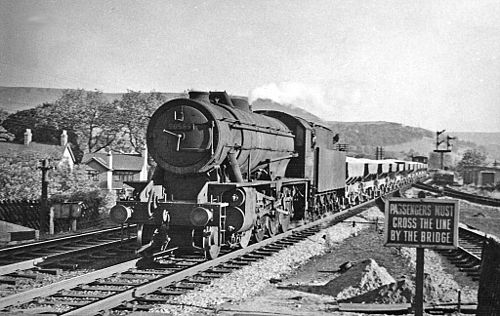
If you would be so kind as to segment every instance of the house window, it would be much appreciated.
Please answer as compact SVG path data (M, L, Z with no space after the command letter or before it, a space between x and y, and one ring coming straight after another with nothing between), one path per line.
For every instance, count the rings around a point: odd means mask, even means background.
M134 172L125 171L121 171L119 172L115 172L114 177L115 181L133 181L134 179Z
M89 170L87 171L88 179L95 181L99 180L98 179L98 176L99 172L95 170Z

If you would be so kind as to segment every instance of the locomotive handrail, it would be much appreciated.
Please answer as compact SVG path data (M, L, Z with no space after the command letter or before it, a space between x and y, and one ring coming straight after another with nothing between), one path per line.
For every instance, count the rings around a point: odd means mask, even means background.
M269 134L273 135L277 135L291 138L295 138L294 134L283 132L282 130L263 127L257 126L254 127L244 123L239 123L239 125L234 124L230 126L232 127L230 128L245 130L260 132ZM247 125L248 126L243 126L243 125Z
M298 157L298 153L294 153L286 156L269 159L267 159L264 161L259 162L256 167L271 163L275 162L292 158Z

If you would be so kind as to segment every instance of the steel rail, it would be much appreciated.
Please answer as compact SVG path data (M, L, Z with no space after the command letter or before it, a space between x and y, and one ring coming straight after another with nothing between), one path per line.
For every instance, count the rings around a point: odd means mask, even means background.
M130 289L125 289L109 296L98 301L89 303L89 305L74 307L70 310L66 312L57 312L57 314L72 315L85 315L94 313L115 307L124 301L130 301L155 290L194 275L202 271L242 256L256 250L267 246L278 241L288 238L293 238L293 235L317 226L320 230L319 226L327 227L337 222L340 222L363 211L369 206L375 204L375 200L371 200L336 213L332 214L307 224L290 230L286 232L267 239L257 244L251 245L247 247L224 255L216 259L197 264L195 267L191 266L168 275L162 276L157 279L145 284L138 285ZM37 297L46 297L56 294L62 290L75 288L83 284L89 284L103 278L122 273L135 268L136 264L139 259L135 259L117 265L74 278L55 283L49 286L23 292L0 299L0 308L3 309L6 307L30 302ZM385 195L387 196L404 188L402 187ZM294 243L290 241L286 243Z
M302 231L322 226L329 226L333 222L337 222L361 212L368 206L374 204L374 201L369 201L344 211L334 214L288 231L264 240L259 243L251 245L245 248L228 253L221 257L201 263L183 270L171 275L165 276L153 281L132 288L84 306L78 307L60 315L88 315L97 314L102 311L110 309L126 301L131 301L144 295L152 292L160 288L182 280L188 277L193 276L201 272L247 254L254 251L292 236Z
M463 224L459 224L459 245L456 249L446 250L437 250L442 254L455 266L461 271L465 272L469 276L475 281L479 280L480 271L480 267L482 259L482 255L473 250L482 249L482 244L487 238L487 234L470 228Z
M81 252L87 251L120 243L124 241L127 241L135 239L135 237L131 237L130 239L122 240L108 241L93 245L89 245L81 246L78 248L71 249L51 254L22 261L6 265L0 266L0 275L4 275L12 273L19 270L25 270L35 268L42 263L48 260L52 260L59 257L64 257L73 254Z
M412 185L419 189L445 195L451 197L456 198L483 205L493 206L500 207L500 200L492 198L481 196L476 195L469 193L456 190L446 187L437 187L432 185L421 183L416 183Z
M122 227L118 226L117 227L105 228L105 229L89 231L89 232L75 234L67 236L62 237L50 238L35 242L26 244L11 246L0 248L0 253L5 252L9 252L19 250L24 251L24 249L35 248L44 245L48 245L60 243L65 242L65 241L70 242L84 238L86 238L101 234L120 232L122 230ZM128 226L132 229L136 224ZM124 229L128 228L123 228Z
M28 244L14 246L10 247L0 248L0 254L5 262L12 262L5 264L0 264L0 275L8 274L18 270L24 270L33 268L47 260L77 252L89 250L121 241L127 241L136 237L133 237L117 240L118 237L108 237L106 242L99 241L99 236L109 234L115 234L122 231L122 227L113 227L84 233L45 240ZM76 243L86 240L94 242L94 244L81 245ZM20 258L16 261L16 256L31 257L27 259ZM70 249L56 249L59 247L70 247ZM39 253L39 256L33 254Z
M0 298L0 309L10 306L29 302L37 297L48 296L56 293L61 290L78 286L79 284L92 282L98 279L108 277L114 274L125 271L134 267L139 259L136 259L125 262L106 268L83 275L69 279L50 284L50 285L22 292L12 295L6 297Z

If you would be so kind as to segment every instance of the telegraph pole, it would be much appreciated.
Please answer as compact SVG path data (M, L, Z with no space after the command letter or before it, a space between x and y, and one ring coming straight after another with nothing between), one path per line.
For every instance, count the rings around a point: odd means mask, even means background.
M53 168L49 164L48 159L39 160L41 164L38 169L42 170L42 184L41 203L41 207L39 215L40 227L40 234L48 233L48 190L47 171Z

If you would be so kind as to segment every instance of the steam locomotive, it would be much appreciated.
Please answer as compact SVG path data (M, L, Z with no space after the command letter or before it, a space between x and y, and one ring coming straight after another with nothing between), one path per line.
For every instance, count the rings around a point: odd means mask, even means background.
M316 219L328 212L335 211L377 196L423 175L426 166L418 163L384 160L376 161L351 158L335 147L339 137L327 127L280 111L252 111L246 99L229 96L226 92L209 92L190 91L189 97L170 100L157 109L151 118L147 130L147 146L157 165L151 181L147 183L130 183L135 189L134 200L120 201L110 210L110 216L116 223L136 223L138 228L139 253L148 260L159 254L169 251L200 253L210 259L217 258L222 246L245 247L251 242L286 231L291 226Z

